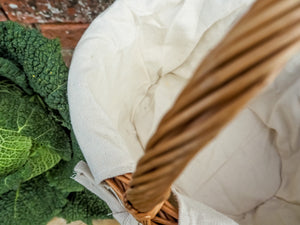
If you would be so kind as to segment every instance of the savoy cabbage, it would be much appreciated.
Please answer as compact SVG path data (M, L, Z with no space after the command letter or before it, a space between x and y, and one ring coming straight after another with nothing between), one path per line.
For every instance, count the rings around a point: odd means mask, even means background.
M0 211L1 225L43 225L56 216L64 217L69 221L81 219L90 225L93 218L109 218L110 211L104 202L99 199L70 178L74 167L78 161L83 159L80 149L72 132L69 115L67 99L67 81L68 69L63 62L59 40L50 40L44 37L36 29L28 29L17 23L8 21L0 23Z

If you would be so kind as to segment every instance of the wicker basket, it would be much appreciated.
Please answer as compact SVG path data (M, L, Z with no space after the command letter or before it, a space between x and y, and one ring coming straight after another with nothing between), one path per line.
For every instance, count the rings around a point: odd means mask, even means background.
M228 122L246 105L249 100L259 93L262 88L274 79L286 62L297 50L300 46L300 0L258 0L231 30L218 46L202 61L195 74L177 99L174 105L163 118L156 132L147 144L145 154L139 161L134 174L128 174L105 180L118 195L129 212L142 224L178 224L178 211L175 205L170 204L170 187L189 162L209 141L213 139Z

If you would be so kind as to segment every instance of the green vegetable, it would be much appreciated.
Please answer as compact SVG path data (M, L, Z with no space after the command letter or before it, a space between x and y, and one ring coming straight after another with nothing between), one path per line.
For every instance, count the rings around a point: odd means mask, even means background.
M39 176L27 182L22 184L17 191L10 191L0 196L0 216L2 225L40 225L45 224L60 213L62 209L68 202L66 195L58 191L53 187L49 186L46 180L43 176Z
M70 178L73 174L73 168L79 161L84 159L71 128L67 99L67 82L68 70L63 61L60 51L60 45L58 40L50 40L42 36L37 30L28 29L14 22L0 22L0 210L1 225L44 225L55 216L63 216L69 221L81 219L91 225L92 218L110 218L108 206L94 195L88 192L79 184Z
M53 109L58 110L60 114L68 125L70 124L67 100L67 76L68 70L63 61L60 49L60 44L58 40L50 40L44 37L36 30L28 30L16 23L8 21L0 23L0 55L4 58L10 61L22 70L26 77L23 78L28 82L24 82L19 78L20 82L16 83L23 89L28 91L28 85L32 88L34 92L40 95L48 106ZM7 75L12 73L8 70L15 70L12 65L4 67L0 60L2 71L2 76L7 77L13 81L17 79L11 76Z
M69 177L73 175L73 170L75 166L80 160L84 160L84 158L80 150L79 146L73 133L72 131L71 133L72 146L73 152L73 156L71 160L69 161L63 161L58 165L51 170L47 172L47 178L50 184L50 185L54 186L58 189L63 192L76 192L83 191L84 187Z
M23 89L27 94L31 94L33 93L32 89L28 85L26 76L22 70L14 63L11 61L0 57L0 75L9 79L10 79L16 84L23 88Z
M68 198L69 200L68 202L63 209L63 210L60 215L62 217L66 219L68 223L75 221L80 220L88 224L92 224L92 220L95 219L103 219L108 218L111 213L110 212L105 204L95 195L86 190L82 191L84 192L79 192L70 194Z
M41 174L56 165L61 159L70 160L71 156L71 147L69 143L69 138L61 126L59 126L43 107L36 96L31 96L22 95L22 92L6 81L0 81L0 112L1 116L0 123L0 172L0 195L5 192L14 188L20 183ZM24 145L24 152L22 148Z
M30 138L23 136L17 132L16 131L6 130L0 128L0 176L4 176L16 170L25 164L30 154L30 150L32 146L32 142Z

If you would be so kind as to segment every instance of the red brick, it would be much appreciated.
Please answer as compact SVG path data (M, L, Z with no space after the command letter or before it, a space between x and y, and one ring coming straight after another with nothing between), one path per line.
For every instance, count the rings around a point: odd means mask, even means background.
M0 23L2 21L6 21L7 19L1 8L0 9Z
M2 6L9 19L14 21L18 21L24 23L60 23L58 22L67 23L89 23L113 2L113 0L0 0Z
M70 65L73 54L73 49L63 49L62 51L62 55L65 63L68 68Z
M58 37L60 40L63 48L68 49L69 49L75 48L76 45L83 33L89 25L90 24L42 24L38 26L42 34L48 38L52 39Z

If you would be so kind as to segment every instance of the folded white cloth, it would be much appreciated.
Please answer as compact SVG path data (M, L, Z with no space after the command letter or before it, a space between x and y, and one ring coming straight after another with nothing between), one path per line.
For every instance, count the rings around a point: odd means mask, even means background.
M106 201L108 205L112 211L114 218L117 219L120 224L125 225L138 225L139 223L135 220L133 216L126 211L117 196L111 188L107 185L103 183L99 184L95 183L94 177L92 175L86 163L82 161L78 163L75 169L77 173L75 180L76 180L102 199L102 200ZM220 225L237 225L232 220L212 209L201 203L185 196L177 192L176 189L173 189L173 193L175 194L180 208L179 215L179 224L187 224Z
M217 44L239 16L245 12L254 0L230 0L226 1L182 0L149 1L143 0L117 0L112 6L94 20L81 39L75 51L70 68L68 90L71 117L73 128L87 163L80 162L75 169L77 173L75 179L107 202L113 212L114 217L122 224L139 224L126 211L113 191L101 181L107 178L134 171L136 163L150 137L154 132L161 118L170 107L204 56ZM300 61L299 56L293 59L275 82L258 97L225 128L218 137L202 150L189 165L172 187L179 203L179 224L223 225L227 224L268 225L296 224L300 223L300 168L299 163L300 109L300 79L297 73L300 69Z

